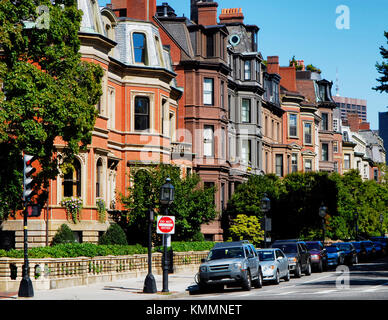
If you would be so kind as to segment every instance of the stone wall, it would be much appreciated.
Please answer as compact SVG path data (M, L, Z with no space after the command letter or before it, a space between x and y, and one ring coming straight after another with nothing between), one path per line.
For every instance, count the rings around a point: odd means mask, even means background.
M46 290L73 286L86 285L94 283L115 281L132 277L145 276L148 272L148 254L138 254L140 255L122 256L87 257L67 258L57 258L29 259L29 275L33 284L34 290ZM25 259L6 258L0 258L0 292L13 292L18 291L22 277L22 267ZM191 252L175 252L173 258L173 269L174 273L185 272L193 272L193 276L195 275L202 259L207 257L209 251ZM152 259L153 271L154 274L162 274L162 266L161 268L162 257L162 253L153 253Z

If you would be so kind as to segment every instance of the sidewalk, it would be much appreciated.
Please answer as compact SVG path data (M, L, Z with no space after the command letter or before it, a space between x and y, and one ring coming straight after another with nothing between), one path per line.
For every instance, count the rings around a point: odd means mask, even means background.
M34 297L30 298L19 298L17 292L1 296L0 300L162 300L171 299L189 296L189 288L196 285L194 279L194 273L179 273L175 274L169 274L168 279L168 286L169 292L161 292L163 287L162 282L162 275L154 275L156 281L157 293L153 294L147 294L143 293L143 289L145 276L133 278L112 282L98 283L86 286L81 286L58 289L44 290L34 290Z

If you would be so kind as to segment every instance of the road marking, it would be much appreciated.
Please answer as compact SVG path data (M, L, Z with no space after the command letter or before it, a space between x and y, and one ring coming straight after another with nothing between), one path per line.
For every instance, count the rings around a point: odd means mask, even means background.
M274 295L286 295L295 293L298 291L287 291L289 292L277 293L271 293Z
M371 288L361 291L363 292L372 292L378 290L380 287L388 285L388 282L384 283L380 285L375 286Z
M326 294L338 291L339 290L333 289L329 289L331 290L325 290L316 292L306 293L304 294Z

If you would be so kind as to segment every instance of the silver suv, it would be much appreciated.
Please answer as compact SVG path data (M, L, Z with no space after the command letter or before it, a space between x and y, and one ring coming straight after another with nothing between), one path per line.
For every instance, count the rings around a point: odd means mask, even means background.
M240 286L245 290L250 290L252 285L257 288L262 288L262 273L258 255L254 246L247 241L243 241L216 243L209 253L207 259L202 259L197 278L197 282L201 290L204 289L211 285L217 285Z

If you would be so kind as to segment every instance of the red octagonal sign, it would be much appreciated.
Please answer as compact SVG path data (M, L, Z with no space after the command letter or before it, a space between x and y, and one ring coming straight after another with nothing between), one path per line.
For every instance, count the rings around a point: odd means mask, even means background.
M158 216L157 221L157 233L162 234L174 234L175 232L175 216Z

